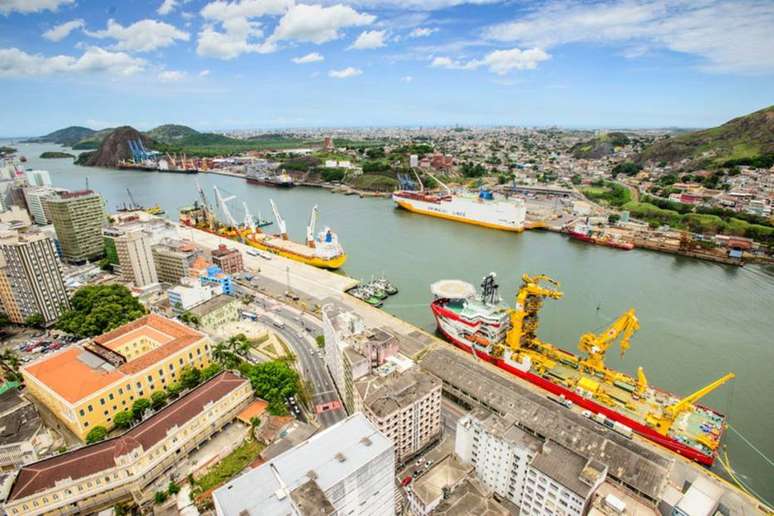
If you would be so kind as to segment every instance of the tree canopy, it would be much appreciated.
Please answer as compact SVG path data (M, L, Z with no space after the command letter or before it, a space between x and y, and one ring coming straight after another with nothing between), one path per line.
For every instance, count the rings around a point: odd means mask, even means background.
M299 374L283 360L269 361L248 367L246 372L257 395L269 402L269 412L276 415L282 415L287 413L285 402L288 397L297 394L300 388Z
M86 439L87 444L92 444L101 441L105 439L107 435L107 429L103 426L96 426L87 434Z
M83 337L90 337L99 335L140 317L145 314L145 309L126 287L121 285L91 285L80 288L71 299L71 309L63 313L57 324L58 328L69 333Z

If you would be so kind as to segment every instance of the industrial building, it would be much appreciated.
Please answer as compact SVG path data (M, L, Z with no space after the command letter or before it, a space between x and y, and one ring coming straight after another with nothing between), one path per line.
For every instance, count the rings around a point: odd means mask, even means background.
M337 514L350 515L395 516L394 450L392 443L363 415L358 413L332 426L254 469L250 470L216 490L213 495L216 514L220 516Z

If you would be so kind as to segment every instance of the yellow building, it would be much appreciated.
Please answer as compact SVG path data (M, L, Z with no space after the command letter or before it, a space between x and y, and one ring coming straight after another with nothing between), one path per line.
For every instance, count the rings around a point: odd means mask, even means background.
M202 368L210 363L210 343L206 335L180 323L155 314L150 314L107 333L75 346L70 347L25 366L21 371L29 392L59 418L61 422L83 441L94 426L111 427L115 413L130 409L136 399L149 398L154 391L160 391L179 380L181 370L187 366Z

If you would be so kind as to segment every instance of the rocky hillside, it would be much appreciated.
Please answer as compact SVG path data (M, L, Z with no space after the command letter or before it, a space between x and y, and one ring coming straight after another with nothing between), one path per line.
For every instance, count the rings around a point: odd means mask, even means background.
M77 163L88 166L114 167L121 161L131 158L131 153L128 144L129 140L141 139L146 148L150 148L152 140L135 129L129 126L123 126L115 129L105 137L97 150L89 153L82 153Z
M60 144L66 146L71 146L84 139L91 137L96 131L87 127L77 126L71 126L53 132L43 136L26 140L29 142L34 142L39 143L43 142Z
M165 124L146 132L145 134L154 140L163 143L173 144L188 137L192 137L201 133L189 127L183 125L169 124Z
M744 116L733 119L718 127L687 133L679 136L665 137L646 148L638 157L639 162L664 162L674 164L687 160L683 168L693 168L723 165L726 161L755 159L774 154L774 105Z
M627 145L630 141L629 137L625 134L620 132L610 132L595 137L585 142L578 143L569 150L576 159L599 159L613 154L616 147Z

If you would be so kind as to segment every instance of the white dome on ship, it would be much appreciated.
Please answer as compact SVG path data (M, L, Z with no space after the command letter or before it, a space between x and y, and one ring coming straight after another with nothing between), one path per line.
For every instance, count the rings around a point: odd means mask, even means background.
M441 280L431 284L431 292L436 298L453 299L468 299L476 296L476 292L475 287L471 284L461 280Z

